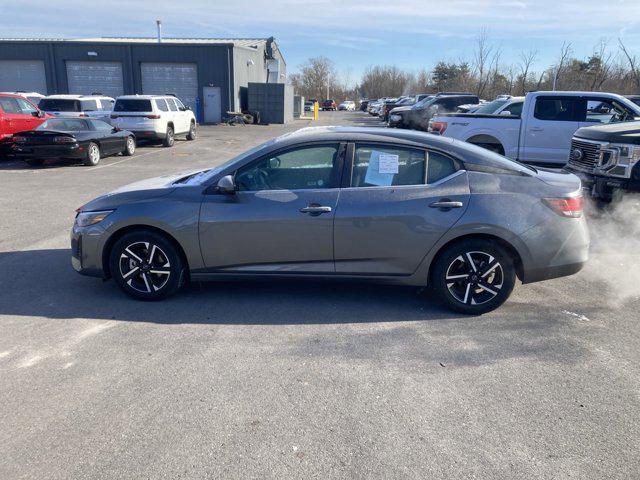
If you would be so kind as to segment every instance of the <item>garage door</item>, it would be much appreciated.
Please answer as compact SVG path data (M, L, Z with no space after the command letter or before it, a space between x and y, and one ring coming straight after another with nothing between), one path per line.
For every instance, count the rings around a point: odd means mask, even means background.
M14 91L37 92L43 94L47 94L46 78L44 65L44 61L32 60L13 60L11 61L0 61L0 91Z
M99 93L107 96L116 97L124 94L123 85L123 70L121 62L98 62L76 61L66 61L66 67L69 93L74 94L89 95L93 93Z
M144 94L154 94L159 95L170 94L174 94L186 105L195 111L198 88L197 75L197 65L190 63L141 63L142 90Z

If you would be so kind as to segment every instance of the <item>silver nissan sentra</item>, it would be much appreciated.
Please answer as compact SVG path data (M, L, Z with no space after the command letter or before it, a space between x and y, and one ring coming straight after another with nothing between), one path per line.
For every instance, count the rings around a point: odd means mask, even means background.
M481 314L499 307L511 293L517 278L528 283L577 273L588 259L589 238L582 210L581 181L574 175L531 168L470 144L419 132L372 128L311 127L273 139L210 170L144 180L102 196L79 208L71 236L73 266L79 273L106 278L113 277L122 290L138 299L157 300L176 292L186 281L256 277L348 279L430 287L449 308L463 313Z

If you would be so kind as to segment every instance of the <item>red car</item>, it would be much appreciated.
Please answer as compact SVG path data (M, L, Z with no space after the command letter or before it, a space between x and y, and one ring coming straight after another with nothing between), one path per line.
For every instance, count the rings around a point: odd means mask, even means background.
M22 131L33 130L42 123L48 116L29 101L23 97L13 94L6 94L2 93L0 96L0 157L8 152L11 145L11 141L13 134Z
M326 110L330 110L335 111L337 108L336 102L333 100L328 100L323 100L321 108L324 112Z

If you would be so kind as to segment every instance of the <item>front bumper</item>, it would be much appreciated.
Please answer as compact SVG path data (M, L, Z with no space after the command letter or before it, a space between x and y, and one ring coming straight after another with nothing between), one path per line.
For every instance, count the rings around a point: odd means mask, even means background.
M388 122L388 126L391 127L396 128L400 128L404 126L404 123L403 116L398 114L390 114L389 117Z
M104 232L102 228L94 226L82 228L74 225L71 231L70 237L71 247L71 263L74 270L83 275L101 278L105 278L102 259L101 239Z
M577 176L581 179L583 189L590 197L605 199L610 199L615 190L624 190L636 192L640 192L640 180L613 177L583 172L568 165L563 169Z

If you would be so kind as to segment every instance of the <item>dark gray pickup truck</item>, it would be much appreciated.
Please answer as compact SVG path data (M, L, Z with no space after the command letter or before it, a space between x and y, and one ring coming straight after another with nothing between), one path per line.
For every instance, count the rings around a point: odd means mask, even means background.
M568 162L564 169L575 174L581 178L583 186L589 189L592 196L599 199L610 200L615 190L623 190L640 192L640 121L633 121L606 125L580 128L575 133L572 139Z

